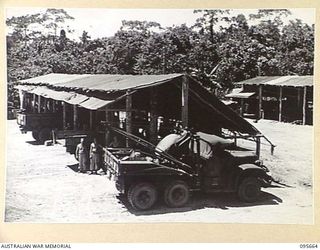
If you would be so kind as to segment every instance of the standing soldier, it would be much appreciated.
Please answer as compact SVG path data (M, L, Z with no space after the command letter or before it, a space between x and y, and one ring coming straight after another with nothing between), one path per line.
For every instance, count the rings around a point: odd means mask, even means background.
M88 160L88 151L85 145L84 144L84 138L81 138L80 143L77 145L76 150L76 154L75 152L76 157L79 162L79 171L83 173L87 170Z
M91 143L90 148L90 168L91 174L96 174L98 170L99 170L101 166L100 165L100 158L101 156L100 151L100 147L97 142L96 138L93 139L95 140Z

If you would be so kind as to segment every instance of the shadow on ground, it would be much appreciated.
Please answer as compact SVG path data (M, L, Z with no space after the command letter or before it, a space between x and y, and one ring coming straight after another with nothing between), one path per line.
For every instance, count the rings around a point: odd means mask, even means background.
M76 164L68 165L66 166L75 172L79 172L79 168L78 170L79 165L77 162Z
M247 203L239 201L235 194L220 193L214 194L206 194L197 192L192 195L189 202L185 207L177 208L168 208L163 202L159 201L155 205L153 209L145 211L137 211L132 208L124 195L120 195L117 197L122 204L127 208L129 212L137 216L144 215L153 215L170 213L174 213L185 212L202 209L209 208L214 208L218 209L227 210L234 207L249 207L265 205L277 205L282 202L282 199L270 193L266 192L262 192L260 197L258 201L250 203Z
M79 171L79 163L74 164L65 166L69 168L73 171L78 173L82 173L89 174L90 170L88 168L86 171L82 172ZM101 170L94 174L95 175L107 176L106 175L105 169L103 172L102 170L102 168Z
M26 141L26 143L33 145L44 145L40 143L41 142L33 141Z

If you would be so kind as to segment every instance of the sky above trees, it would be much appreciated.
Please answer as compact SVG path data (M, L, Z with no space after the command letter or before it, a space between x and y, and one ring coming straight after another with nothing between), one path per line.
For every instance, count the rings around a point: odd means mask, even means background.
M83 74L153 74L186 73L191 75L212 91L218 89L224 91L234 87L234 83L258 76L312 75L314 67L314 25L298 19L291 9L268 9L256 10L255 13L235 12L231 10L197 10L192 14L197 18L189 24L178 24L176 20L174 26L150 20L139 20L129 16L123 17L120 26L109 36L104 33L108 28L107 24L94 25L95 29L100 31L99 38L95 38L93 34L83 26L71 33L67 32L72 26L66 27L71 23L91 22L86 19L81 20L68 9L56 9L52 8L31 13L24 13L6 18L6 23L10 31L7 35L7 76L8 82L13 84L20 80L50 73ZM13 93L12 85L8 85L10 89L7 93ZM100 20L98 16L89 15L95 20ZM161 14L153 12L155 18ZM312 16L313 11L306 11ZM78 38L74 40L71 34ZM181 10L174 10L176 14Z
M197 18L201 17L201 13L193 13L193 9L106 9L100 8L102 9L64 8L70 16L74 17L74 20L67 20L62 27L68 32L68 30L73 31L68 34L68 37L78 41L84 29L93 39L112 36L118 31L122 24L122 20L128 20L151 21L158 22L163 27L179 26L180 25L185 24L189 27L195 24ZM291 20L300 19L305 23L311 25L315 23L315 10L310 8L301 8L299 9L290 9L291 15L283 18L284 23L288 23ZM6 8L6 15L8 19L14 16L22 16L28 14L33 14L47 11L45 8ZM244 14L247 18L250 14L258 12L254 9L236 9L231 11L231 15ZM247 20L250 25L256 24L257 20Z

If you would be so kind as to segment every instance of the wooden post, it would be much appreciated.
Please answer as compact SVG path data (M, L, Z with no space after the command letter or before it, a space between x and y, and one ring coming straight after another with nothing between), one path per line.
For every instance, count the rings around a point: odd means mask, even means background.
M301 90L299 86L297 89L297 103L298 111L302 105L301 100L302 99L301 96Z
M78 127L78 110L76 105L73 105L73 130L76 130Z
M52 112L55 113L56 111L56 101L52 99Z
M244 111L243 113L244 105L244 100L245 99L241 98L240 103L240 116L243 116Z
M256 139L256 154L258 157L259 158L260 158L260 154L261 144L261 140L260 136L257 136Z
M56 131L54 130L52 130L52 138L53 144L56 144Z
M262 103L262 85L259 85L259 98L258 113L258 119L261 119Z
M189 98L189 84L188 79L186 75L184 75L182 79L182 112L181 116L182 124L185 128L186 127L188 126L188 116Z
M110 123L110 113L108 112L110 112L108 108L106 108L105 111L105 120L107 124Z
M306 123L306 116L307 100L307 86L304 86L303 99L303 111L302 109L303 115L302 124L305 125Z
M108 129L105 132L105 146L107 147L109 145L110 141L110 133ZM105 118L106 124L109 124L110 122L110 114L108 108L106 108L105 111Z
M64 102L61 102L61 103L63 107L63 129L66 130L67 129L66 118L66 107L67 109L66 105L68 105Z
M93 130L93 111L91 110L89 111L90 113L89 112L90 116L89 122L90 124L89 123L90 129L91 130Z
M150 122L149 131L150 137L149 139L151 143L156 144L157 144L157 139L158 135L157 130L158 121L157 110L157 93L155 88L153 87L151 88L150 89Z
M42 96L38 95L38 113L41 113L41 97Z
M44 112L47 113L48 111L48 106L47 108L48 104L48 99L44 98Z
M127 90L126 103L126 130L128 133L132 133L132 95L128 93L130 92L128 91ZM126 142L126 146L129 147L129 142L127 138Z
M26 95L24 91L20 90L19 91L19 95L20 99L19 97L20 101L20 110L26 109L25 108L25 99L26 99L25 95Z
M33 93L33 99L32 104L33 102L32 108L32 112L35 113L36 111L36 94Z
M282 120L282 102L283 92L283 88L284 87L280 86L279 91L279 117L278 119L280 123Z

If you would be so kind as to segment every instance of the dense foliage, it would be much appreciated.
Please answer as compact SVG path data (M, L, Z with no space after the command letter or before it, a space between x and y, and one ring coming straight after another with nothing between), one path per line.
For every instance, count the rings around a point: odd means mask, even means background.
M79 42L68 39L67 35L69 31L63 26L66 19L73 19L64 9L49 9L44 13L14 17L7 19L7 25L12 31L7 37L7 56L9 91L9 97L12 90L10 84L18 80L32 77L52 72L61 73L154 74L186 72L194 76L210 89L220 86L224 88L230 88L235 82L261 75L304 75L313 74L314 44L314 26L310 26L297 19L284 25L281 18L290 14L289 10L259 10L258 14L250 15L249 20L243 15L234 16L227 10L195 10L202 15L191 28L184 25L163 28L159 23L143 21L123 21L122 26L114 36L96 39L91 39L88 33L84 30ZM251 20L255 20L256 25L250 25ZM37 27L41 27L42 32L37 31Z

